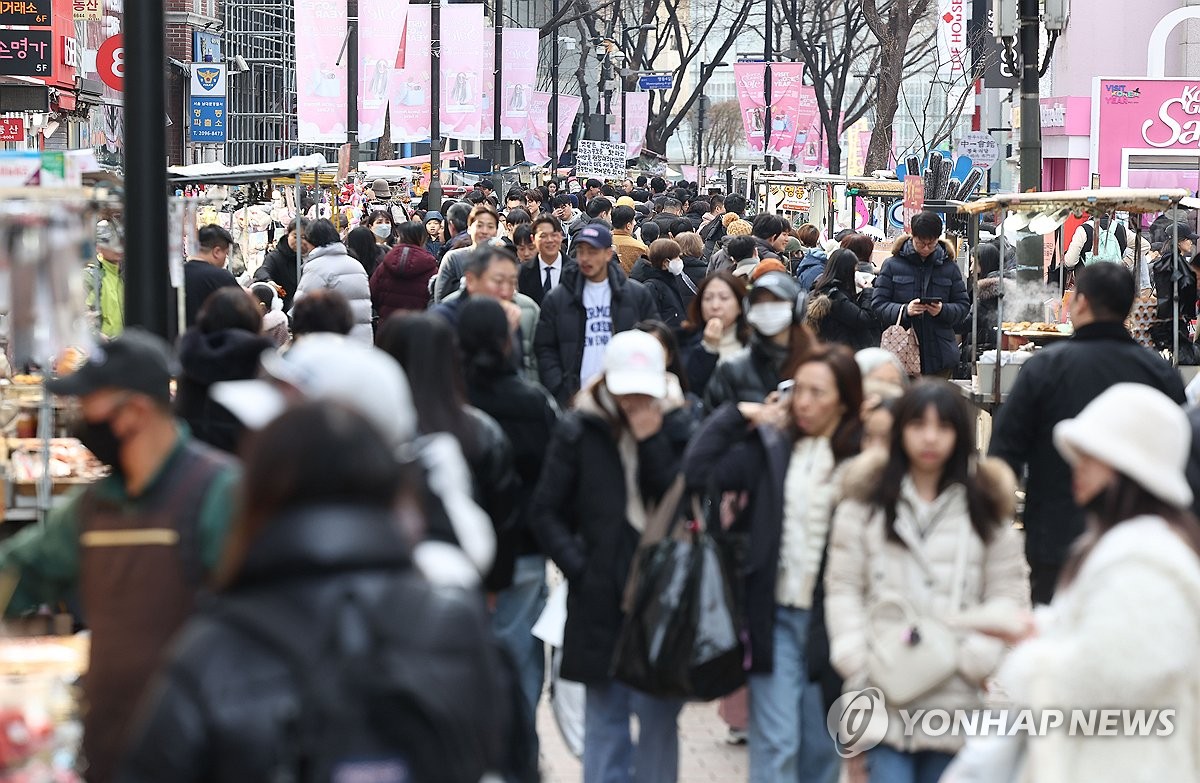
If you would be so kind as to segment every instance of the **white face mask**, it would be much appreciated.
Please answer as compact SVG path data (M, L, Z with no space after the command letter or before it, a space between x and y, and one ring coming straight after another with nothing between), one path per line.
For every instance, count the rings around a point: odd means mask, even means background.
M681 257L669 261L667 267L669 272L673 275L677 276L683 273L684 263Z
M786 302L766 302L751 306L747 314L747 320L754 329L764 336L773 337L778 335L791 326L793 306Z
M376 236L380 238L387 238L391 235L392 227L390 224L379 223L374 225L371 229Z

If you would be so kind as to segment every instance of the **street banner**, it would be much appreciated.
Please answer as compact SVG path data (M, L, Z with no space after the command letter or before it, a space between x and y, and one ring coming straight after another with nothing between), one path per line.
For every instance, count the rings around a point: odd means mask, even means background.
M305 143L342 143L346 141L347 97L347 70L345 57L339 66L337 62L347 31L347 0L294 0L297 80L298 141Z
M811 117L801 114L801 92L806 89L813 95L812 88L804 88L802 81L804 68L803 63L772 63L771 68L771 110L770 115L771 133L765 152L782 161L791 160L798 133L806 130L811 123Z
M864 176L866 159L871 139L871 125L865 118L861 118L846 129L847 141L846 145L847 153L847 163L846 172L848 176Z
M190 63L189 119L188 126L190 140L195 143L211 143L222 144L227 141L227 80L226 65L222 63Z
M431 135L431 99L429 88L431 82L430 57L430 5L410 5L407 13L402 67L393 70L389 85L391 138L394 143L413 143L428 140Z
M532 28L506 28L502 31L503 39L502 65L501 120L502 139L517 140L523 137L528 125L533 102L533 95L537 85L537 70L539 50L539 30ZM491 127L490 121L486 130L490 139ZM489 120L492 110L489 105L488 114Z
M764 93L765 77L765 63L734 63L735 86L748 146L751 152L762 153L764 148L766 114Z
M364 142L376 140L382 135L390 94L390 86L409 8L409 0L359 0L359 54L360 58L358 103L359 141Z
M910 174L905 176L904 183L903 200L902 204L903 226L905 233L911 235L912 230L911 225L912 218L923 209L925 197L924 177Z
M443 136L459 139L478 140L482 136L483 107L493 68L493 59L485 55L492 51L491 29L485 26L482 4L443 5L441 19L442 30L441 73L441 127ZM410 37L409 47L414 43Z
M650 92L639 91L625 93L625 141L627 150L626 154L627 160L637 158L641 155L644 145L649 118L649 104Z
M592 140L580 140L576 158L576 173L581 178L593 177L604 180L620 180L626 176L626 146L620 142L608 142Z
M970 58L970 49L967 38L967 30L971 15L971 6L969 0L938 0L937 29L937 41L938 61L937 80L948 84L963 81L969 81L967 70Z
M522 141L526 161L541 166L552 161L549 149L549 109L552 93L535 91L530 110L529 123ZM556 156L561 154L568 141L582 102L579 96L560 94L558 101L558 135L559 149Z

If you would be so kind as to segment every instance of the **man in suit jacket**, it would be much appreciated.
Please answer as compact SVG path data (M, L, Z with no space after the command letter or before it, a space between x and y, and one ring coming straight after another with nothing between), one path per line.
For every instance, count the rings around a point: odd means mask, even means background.
M559 220L551 214L543 213L535 217L531 225L534 244L537 250L537 256L523 264L518 277L518 290L541 305L546 295L563 282L564 275L568 276L578 272L577 263L568 259L562 251L563 229Z

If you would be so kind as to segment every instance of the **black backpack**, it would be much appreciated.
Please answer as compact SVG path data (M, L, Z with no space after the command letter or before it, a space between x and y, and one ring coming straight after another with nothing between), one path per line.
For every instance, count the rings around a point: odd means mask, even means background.
M401 576L381 598L372 599L348 590L318 628L312 619L275 602L234 600L212 608L211 614L267 648L287 663L296 680L299 708L284 725L285 744L267 783L337 783L366 780L376 783L478 783L485 773L503 766L506 703L510 697L479 597L463 589L433 587L415 573Z

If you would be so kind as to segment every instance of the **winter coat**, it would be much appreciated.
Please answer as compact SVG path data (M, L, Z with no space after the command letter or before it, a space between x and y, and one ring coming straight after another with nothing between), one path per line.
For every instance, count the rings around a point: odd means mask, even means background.
M370 278L371 302L378 312L381 322L397 311L424 311L429 303L429 281L437 271L437 260L426 249L398 243L384 258Z
M749 672L754 673L771 673L774 667L774 636L777 584L780 568L785 502L785 483L795 444L790 434L768 426L750 428L735 403L716 410L697 433L684 456L683 469L690 491L698 493L748 492L749 504L726 535L745 542L730 548L746 552L738 566L741 589L735 592L743 598L742 612L749 640ZM831 491L828 496L810 503L806 509L808 529L827 531L836 499ZM824 536L809 542L807 557L812 560L811 577L815 579L825 542Z
M893 255L884 264L874 282L873 309L885 328L896 324L899 317L901 326L914 328L918 338L923 374L934 374L956 367L961 352L955 338L955 326L966 316L970 305L964 280L948 244L941 241L928 259L920 259L908 235L901 235L893 247ZM941 311L937 317L925 314L911 318L907 313L908 302L923 297L940 297L943 303Z
M627 468L645 507L652 507L672 483L679 470L681 456L692 431L689 415L679 407L665 414L662 431L635 444L631 435L619 440L615 403L599 383L591 385L577 397L577 407L559 422L546 453L543 472L533 496L530 517L541 546L568 578L569 588L561 674L564 679L587 683L608 682L614 649L623 623L621 601L640 534L630 523L628 505L632 501L627 486ZM597 401L596 393L610 400L605 405Z
M628 278L643 284L648 279L655 268L650 263L648 257L642 257L636 261Z
M468 441L460 444L473 480L473 496L476 503L489 516L497 541L511 539L518 523L516 515L521 487L513 463L512 446L505 432L493 418L478 408L467 406L463 409L467 417L469 434ZM512 563L496 560L485 579L485 586L490 592L507 588L512 582Z
M1031 563L1062 564L1072 543L1084 529L1084 514L1072 501L1072 472L1053 445L1052 430L1058 422L1077 416L1090 401L1114 384L1126 382L1143 383L1161 391L1182 405L1185 399L1182 379L1176 370L1152 351L1138 345L1120 323L1094 323L1077 329L1071 340L1048 346L1036 352L1022 367L1007 401L997 415L990 444L990 455L1004 459L1019 476L1028 467L1024 521L1028 559Z
M221 268L202 260L189 260L184 265L185 316L187 329L194 325L204 304L211 295L221 288L229 288L240 287L236 279L226 268ZM176 310L172 310L171 315L176 317Z
M832 665L845 678L847 691L872 685L867 671L872 636L885 638L904 632L902 615L896 607L875 607L886 598L903 598L917 615L948 620L961 611L983 606L1016 614L1029 608L1028 567L1022 555L1021 535L1011 526L1017 484L1010 470L1000 460L982 460L976 472L984 491L1000 505L1002 521L986 544L972 529L965 488L957 483L945 489L929 506L925 531L918 516L922 504L910 479L905 477L896 511L895 528L901 542L888 539L884 510L873 502L889 456L881 450L871 450L849 464L844 479L844 497L833 517L825 579L825 612ZM983 707L985 682L1000 665L1006 648L1002 641L975 631L958 630L958 672L947 681L907 705L888 705L889 721L885 744L907 752L930 750L953 753L960 749L964 739L949 732L939 737L925 735L918 724L912 735L906 738L898 707L912 711L923 708L972 710ZM965 538L966 552L960 605L952 607L957 556Z
M521 308L519 344L514 341L514 359L519 365L520 375L526 380L536 384L539 380L533 341L540 314L540 308L534 300L520 292L516 292L512 301ZM458 321L458 309L462 306L453 304L463 299L466 289L461 289L446 297L442 304L436 307L431 311L443 314L456 329Z
M998 325L997 318L1001 285L1000 274L997 272L979 280L979 290L978 297L967 317L959 327L963 336L963 355L969 359L972 339L973 319L978 318L978 348L980 352L996 349ZM1011 283L1005 283L1005 290L1008 290Z
M297 287L297 260L296 253L288 244L286 234L277 243L275 247L266 254L263 264L255 272L253 278L256 282L272 281L284 289L283 300L284 311L290 312Z
M705 391L705 404L711 411L728 402L762 402L770 392L774 391L783 378L784 365L788 356L788 349L774 344L754 331L748 346L736 356L717 365Z
M647 246L635 238L627 231L613 230L613 243L623 270L626 274L630 273L638 259L644 256L648 256L648 250Z
M580 389L580 375L585 344L586 313L583 305L584 277L578 272L563 275L563 280L544 300L534 339L534 345L541 383L561 403L565 403ZM608 268L608 283L612 293L611 310L612 334L630 330L639 321L658 317L652 296L641 284L627 279L616 262L610 262Z
M175 401L176 415L187 424L197 439L223 451L235 454L245 427L234 415L209 397L209 390L214 383L252 379L258 377L260 361L263 353L275 347L270 338L239 329L229 329L207 334L192 328L181 337L179 352L180 373Z
M703 342L703 328L680 336L680 356L686 371L689 391L703 399L708 385L721 359L719 352L708 348Z
M854 350L878 346L880 332L877 319L869 307L864 307L850 297L836 285L830 284L815 292L808 306L808 321L823 341L844 345Z
M474 245L451 250L442 257L437 274L433 295L433 303L440 303L450 294L460 289L465 271L466 264L476 250Z
M275 650L218 617L226 606L294 627L294 637L304 656L323 668L312 676L332 675L325 661L338 619L361 626L360 616L344 610L350 600L409 619L392 627L389 646L427 687L426 695L437 705L469 704L479 722L463 726L470 739L463 745L485 751L493 768L500 759L507 741L507 687L482 598L472 590L432 586L415 572L392 514L349 505L296 509L269 523L251 547L239 580L190 620L177 637L173 652L146 704L145 717L118 779L121 783L162 781L219 783L274 779L280 758L295 750L291 717L300 711L300 686L290 664Z
M263 320L263 334L270 339L276 348L282 348L291 341L290 326L287 315L281 311L270 311L265 314Z
M686 317L686 308L681 290L687 291L685 284L675 275L664 269L660 270L652 267L643 283L653 298L657 312L655 318L674 330L679 330Z
M796 277L802 290L809 291L824 272L829 255L820 246L809 249L796 268Z
M546 295L544 289L544 275L541 268L541 262L538 256L521 265L518 274L518 291L531 299L541 308ZM579 274L577 262L560 255L557 263L561 265L559 276L560 286L570 276Z
M1197 314L1197 276L1189 261L1185 259L1169 245L1154 263L1152 270L1157 303L1156 317L1160 320L1169 322L1175 319L1174 303L1175 289L1175 281L1178 280L1179 303L1179 319L1184 322L1195 319Z
M691 281L694 288L698 288L700 283L704 280L708 273L707 262L703 257L683 256L684 268L683 274L687 275ZM689 304L695 295L694 291L685 285L684 287L688 294L684 305Z
M316 290L325 289L339 292L349 301L355 324L350 333L350 337L369 343L373 343L371 292L368 278L361 264L347 253L345 246L339 242L316 248L306 258L304 268L296 294L295 301Z
M110 339L117 337L122 333L124 322L124 283L122 273L119 265L97 255L96 264L88 267L88 279L87 306L97 311L99 316L99 330L102 335Z
M1039 608L1036 617L1037 635L1012 651L996 681L1017 706L1030 709L1137 710L1175 709L1170 736L1154 736L1162 728L1161 717L1148 736L1085 736L1062 730L1029 739L1020 782L1033 783L1073 780L1101 783L1141 783L1200 780L1200 632L1200 557L1159 517L1138 517L1119 524L1100 538L1071 583L1058 592L1050 606Z

